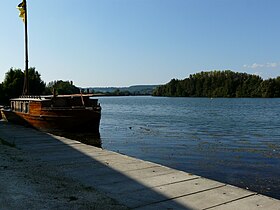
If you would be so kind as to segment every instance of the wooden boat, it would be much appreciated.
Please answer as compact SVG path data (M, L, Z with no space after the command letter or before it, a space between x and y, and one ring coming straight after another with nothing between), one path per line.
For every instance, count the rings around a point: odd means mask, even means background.
M44 131L51 132L99 132L99 127L101 116L101 108L98 102L98 99L92 99L93 94L73 94L75 95L39 96L24 96L10 100L10 109L1 109L2 117L6 120L15 123L31 126Z
M28 56L27 18L27 4L26 0L23 0L18 6L20 13L20 17L23 19L25 28L25 75L24 80L23 95L18 98L10 99L10 108L1 108L1 114L4 119L8 121L34 127L38 129L50 132L78 132L82 131L93 132L99 132L99 127L101 115L101 109L97 99L92 99L92 94L57 95L41 96L29 96Z

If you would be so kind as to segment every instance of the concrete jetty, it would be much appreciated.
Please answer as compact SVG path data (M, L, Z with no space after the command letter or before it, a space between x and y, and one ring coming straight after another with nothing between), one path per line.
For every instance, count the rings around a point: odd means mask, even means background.
M103 192L120 203L132 209L204 209L220 210L241 209L253 209L280 210L280 201L257 193L195 175L180 171L150 162L141 160L114 152L83 144L77 141L41 132L33 129L7 123L0 121L0 138L22 150L28 153L34 160L43 165L48 165L54 167L62 173L65 177L70 177L86 186L91 187Z

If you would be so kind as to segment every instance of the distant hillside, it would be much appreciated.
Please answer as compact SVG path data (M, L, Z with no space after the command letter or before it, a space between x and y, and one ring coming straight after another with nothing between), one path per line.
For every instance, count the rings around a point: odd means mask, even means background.
M110 94L119 93L124 93L120 95L151 95L153 92L158 86L159 85L133 85L135 86L125 87L95 87L87 88L90 92L99 93L106 93Z

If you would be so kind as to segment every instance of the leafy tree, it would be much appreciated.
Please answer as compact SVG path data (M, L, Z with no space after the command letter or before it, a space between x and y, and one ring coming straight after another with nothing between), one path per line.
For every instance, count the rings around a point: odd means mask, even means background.
M5 74L5 78L2 84L1 83L0 93L0 97L1 103L5 104L9 104L9 99L12 98L18 97L22 94L23 90L24 76L24 72L20 69L16 69L10 68L10 70ZM41 77L39 73L34 69L36 68L30 68L29 71L29 94L32 95L38 95L42 94L45 88L45 84L41 79Z
M46 84L41 80L41 76L38 71L35 70L35 68L30 68L28 72L29 76L29 94L32 95L39 95L43 94L44 90L45 90Z
M1 82L0 84L0 104L1 106L3 102L4 104L4 95L3 86Z
M275 81L275 97L280 97L280 76L276 78Z
M80 89L78 87L74 86L72 81L65 81L59 80L57 81L53 81L48 84L45 91L45 94L53 94L54 89L56 95L71 94L76 94L80 93Z
M269 98L274 97L275 89L275 79L270 79L263 81L261 85L262 98L263 97Z
M11 98L17 97L21 95L23 90L24 73L19 69L15 69L11 68L5 75L5 78L3 83L2 84L4 95L4 101L6 102Z

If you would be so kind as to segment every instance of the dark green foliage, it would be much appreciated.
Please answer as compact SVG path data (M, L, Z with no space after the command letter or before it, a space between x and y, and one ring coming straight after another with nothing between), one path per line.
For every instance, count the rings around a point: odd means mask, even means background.
M153 93L154 96L191 97L280 97L280 77L273 79L264 80L260 77L256 75L250 75L252 74L234 72L229 70L224 71L218 71L202 72L191 75L187 78L183 80L179 80L173 79L170 82L155 89Z
M46 94L53 94L54 89L56 95L71 94L76 94L80 93L80 89L73 85L73 82L68 81L64 81L60 80L58 81L54 81L49 83L46 88L45 93Z
M5 75L5 78L3 83L2 84L3 89L4 93L4 97L5 101L10 98L12 98L20 96L22 93L23 89L24 73L19 69L15 69L11 68Z
M35 71L35 68L30 68L29 71L29 94L32 95L41 95L45 89L46 85L41 79L41 76L38 71Z
M0 86L0 102L3 104L7 104L9 103L9 99L12 98L18 97L22 95L24 79L24 72L19 69L15 69L11 68L5 75L5 78L3 82ZM29 71L29 94L32 95L38 95L42 94L45 88L45 83L41 80L41 76L40 75L35 69L36 68L30 68Z
M4 92L2 83L0 83L0 105L4 105L5 103L5 98L4 100L5 96L5 93ZM1 119L1 115L0 117Z
M29 95L53 94L53 90L54 88L57 94L75 94L80 93L80 89L73 85L73 83L68 81L62 81L62 80L50 82L47 87L45 83L41 79L41 75L34 68L30 68L28 72L29 80ZM24 72L20 69L15 69L11 68L5 75L5 79L4 79L3 83L0 83L0 105L9 105L9 99L18 97L22 95L23 90L24 76Z

